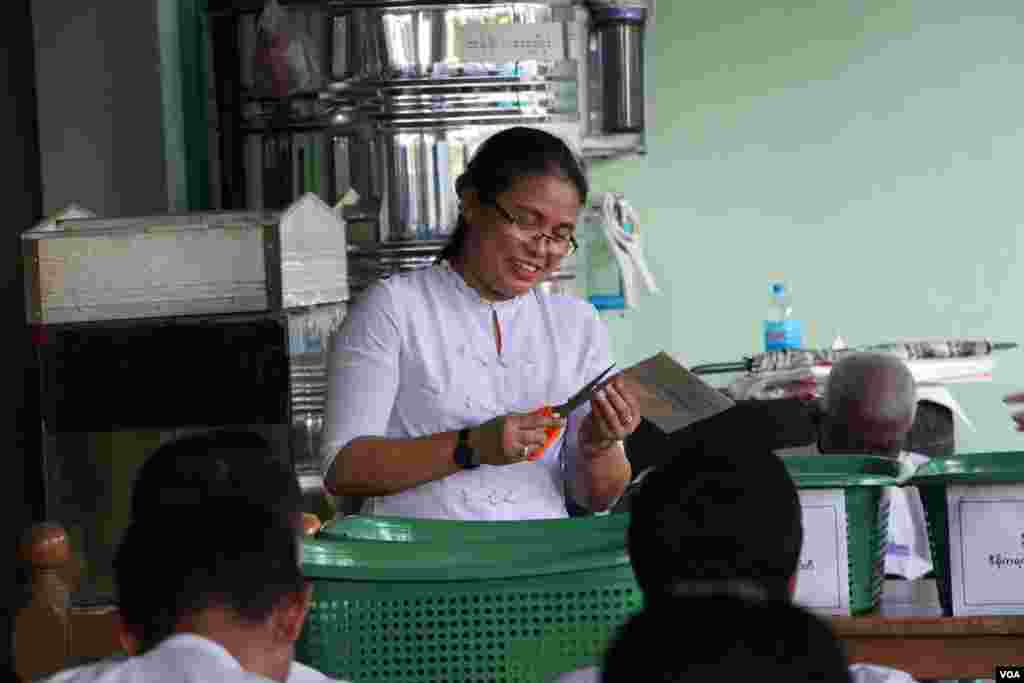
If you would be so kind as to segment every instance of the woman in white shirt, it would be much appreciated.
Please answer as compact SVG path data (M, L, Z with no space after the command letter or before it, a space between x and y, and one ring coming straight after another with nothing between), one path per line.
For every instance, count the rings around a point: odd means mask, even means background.
M592 401L557 419L533 414L540 407L560 404L611 365L608 333L592 306L576 297L546 293L536 288L575 247L575 224L587 193L587 183L577 158L559 138L537 129L519 127L498 132L484 143L456 184L462 208L452 240L434 266L394 276L372 286L355 304L331 345L323 459L326 488L337 495L366 497L363 513L435 518L501 520L565 517L565 488L579 504L593 511L606 510L622 493L632 474L621 442L640 422L639 406L620 376L612 379ZM563 427L556 442L533 457L546 441L546 428Z

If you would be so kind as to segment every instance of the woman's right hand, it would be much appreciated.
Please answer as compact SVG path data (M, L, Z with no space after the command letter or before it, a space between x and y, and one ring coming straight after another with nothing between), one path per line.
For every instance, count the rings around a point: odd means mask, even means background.
M566 420L562 417L554 418L536 414L510 414L497 417L475 428L472 433L470 443L479 455L481 463L494 466L517 464L525 461L530 453L543 447L547 439L546 428L564 428Z

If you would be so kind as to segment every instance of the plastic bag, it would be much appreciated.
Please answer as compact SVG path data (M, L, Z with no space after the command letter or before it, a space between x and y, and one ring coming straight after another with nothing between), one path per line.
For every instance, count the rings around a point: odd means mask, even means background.
M313 90L321 86L321 75L317 46L308 32L299 26L295 16L290 15L276 0L267 0L259 19L257 30L258 37L254 68L256 90L279 98L297 92Z

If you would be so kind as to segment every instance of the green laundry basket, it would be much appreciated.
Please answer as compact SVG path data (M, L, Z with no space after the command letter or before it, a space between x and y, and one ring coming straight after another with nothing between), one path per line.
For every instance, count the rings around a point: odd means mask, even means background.
M643 604L625 548L625 534L615 529L624 522L609 516L545 522L479 523L364 518L347 523L347 529L357 540L336 540L345 523L330 525L326 532L304 542L304 573L314 584L313 603L297 648L297 659L331 676L357 682L426 683L436 681L515 683L547 683L560 673L597 663L616 628ZM494 524L489 533L466 524ZM459 536L460 529L469 532L469 538Z
M625 538L629 523L629 515L610 515L602 518L586 517L536 520L525 523L521 521L460 521L384 516L352 515L333 519L321 528L317 538L341 541L376 541L428 543L507 542L517 540L525 542L538 542L551 545L585 543L618 542Z
M850 613L854 615L866 614L876 611L879 605L884 581L884 558L888 539L889 511L884 492L885 487L901 485L913 474L913 468L894 459L863 455L793 455L782 458L798 489L841 489L844 493L847 522L847 539Z
M965 453L947 458L935 458L920 467L910 482L918 487L925 512L933 565L943 614L950 617L953 613L951 576L949 512L947 490L948 484L1003 484L1024 482L1024 452Z

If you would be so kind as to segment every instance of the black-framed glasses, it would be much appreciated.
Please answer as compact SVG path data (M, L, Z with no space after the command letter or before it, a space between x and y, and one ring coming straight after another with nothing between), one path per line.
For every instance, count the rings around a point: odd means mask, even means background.
M537 240L542 238L549 241L553 250L564 255L571 254L577 250L578 246L573 229L565 226L556 226L553 230L553 234L548 234L541 229L541 225L532 218L518 218L502 206L495 200L489 202L496 210L501 218L507 223L516 227L524 236Z

